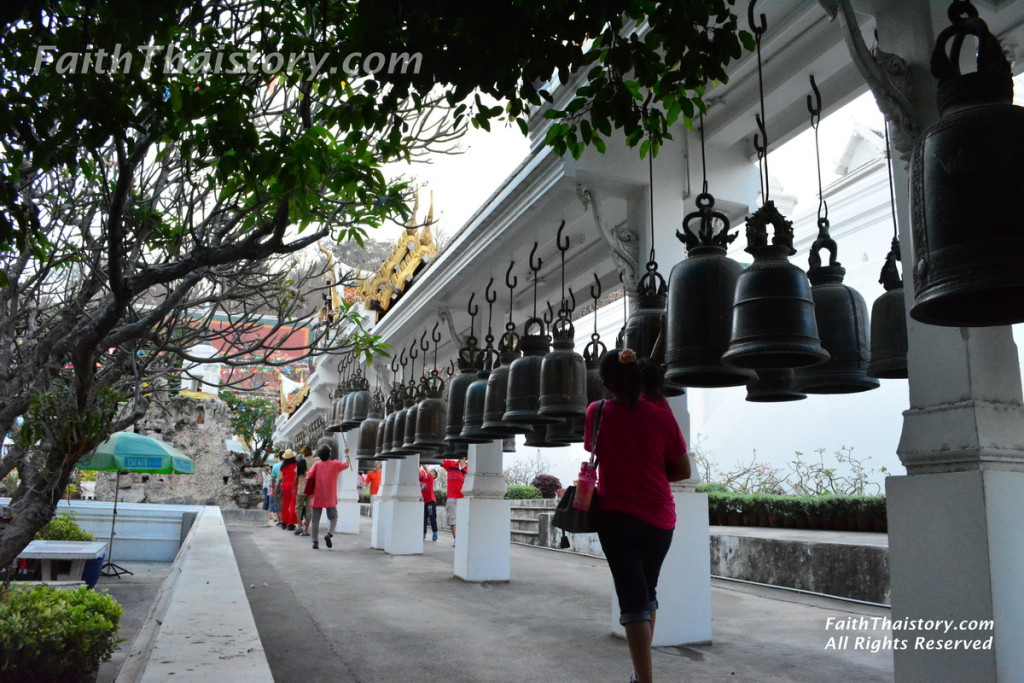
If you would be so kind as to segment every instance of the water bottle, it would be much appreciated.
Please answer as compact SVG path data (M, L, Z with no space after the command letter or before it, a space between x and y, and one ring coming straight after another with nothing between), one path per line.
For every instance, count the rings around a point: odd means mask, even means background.
M578 476L576 493L573 504L574 508L585 511L590 509L597 482L597 475L596 466L587 461L582 461L581 468Z

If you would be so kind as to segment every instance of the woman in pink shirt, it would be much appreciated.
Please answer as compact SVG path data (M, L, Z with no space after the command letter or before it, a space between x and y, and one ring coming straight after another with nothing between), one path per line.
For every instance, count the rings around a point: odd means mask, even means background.
M319 525L323 510L326 509L330 528L323 539L328 548L332 548L332 537L335 532L338 514L336 509L337 501L337 484L340 473L351 466L349 455L345 454L346 461L342 462L336 459L335 447L331 440L324 438L319 441L315 453L319 459L307 473L307 479L315 482L314 491L310 499L310 505L312 512L312 549L318 549Z
M671 543L676 517L670 482L689 478L690 472L685 443L677 423L664 401L641 400L642 375L634 350L611 350L602 358L599 370L602 383L612 399L589 405L584 448L597 454L599 515L598 534L612 574L634 671L633 681L648 683L653 680L651 646L657 607L656 590L660 569ZM597 444L593 443L594 419L598 421Z

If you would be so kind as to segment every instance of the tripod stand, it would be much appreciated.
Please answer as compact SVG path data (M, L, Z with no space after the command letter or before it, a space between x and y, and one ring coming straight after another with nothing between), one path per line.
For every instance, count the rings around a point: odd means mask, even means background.
M119 486L121 471L116 472L115 491L115 497L111 525L110 540L108 550L108 559L101 569L101 576L115 576L119 579L122 574L132 574L134 573L117 564L112 562L116 520L120 486Z

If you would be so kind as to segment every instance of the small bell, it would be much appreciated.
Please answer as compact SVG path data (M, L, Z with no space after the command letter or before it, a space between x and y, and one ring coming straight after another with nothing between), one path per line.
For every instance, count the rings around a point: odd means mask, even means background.
M791 369L772 369L764 368L757 371L757 379L748 383L746 400L750 402L781 402L801 400L808 398L806 394L794 389L795 372Z
M520 346L524 355L513 361L509 369L508 390L506 401L506 411L503 417L503 421L529 425L548 424L557 422L559 418L540 415L540 387L543 358L549 351L550 343L543 321L534 316L525 322Z
M856 393L880 387L878 380L866 375L870 357L868 333L869 327L866 303L858 292L843 283L845 270L837 260L837 245L828 234L828 218L819 218L819 235L810 249L810 266L808 272L817 323L823 348L829 353L829 360L822 364L797 370L793 386L798 392L820 394ZM824 248L829 251L829 265L823 265L819 251Z
M881 379L904 379L908 377L907 353L908 349L908 339L903 281L895 262L900 261L900 247L898 238L894 238L891 248L881 272L880 282L886 291L873 304L871 322L871 361L866 372L869 376Z

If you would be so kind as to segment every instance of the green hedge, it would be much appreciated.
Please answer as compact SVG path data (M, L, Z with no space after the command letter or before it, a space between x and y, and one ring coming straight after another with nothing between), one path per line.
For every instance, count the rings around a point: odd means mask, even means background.
M816 496L791 496L760 494L743 494L704 488L709 497L709 520L711 524L758 526L777 526L799 528L870 531L883 531L887 529L885 496L844 496L838 495Z
M62 513L58 516L53 518L42 528L36 534L34 538L40 540L86 541L94 541L94 535L78 526L73 517L67 513Z
M0 597L0 679L42 682L58 681L62 683L94 680L100 664L110 659L120 640L117 636L122 608L107 592L96 593L84 587L76 590L56 589L42 584L29 589L11 588Z
M526 485L508 485L505 497L507 499L532 499L541 498L541 492L537 487Z

